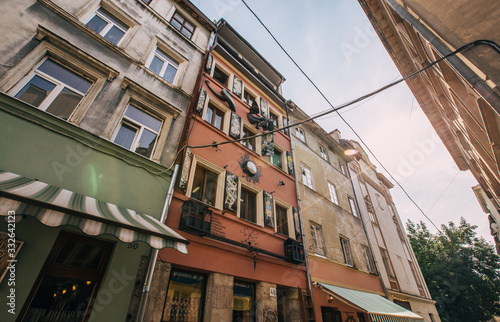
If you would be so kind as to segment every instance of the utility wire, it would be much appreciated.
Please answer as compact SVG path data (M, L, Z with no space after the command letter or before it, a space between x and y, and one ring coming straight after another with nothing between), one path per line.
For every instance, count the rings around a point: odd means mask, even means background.
M248 5L245 0L241 0L247 8L254 16L269 34L276 43L289 58L299 70L314 87L325 100L337 113L343 122L347 125L380 165L401 189L405 194L419 210L432 224L441 234L440 230L419 206L411 197L403 187L385 167L376 156L373 152L359 135L348 122L344 119L342 115L338 112L339 108L334 108L333 104L328 99L313 81L295 61L267 27L252 9ZM351 102L357 102L376 94L404 81L429 68L439 62L458 53L476 45L483 41L479 40L467 44L461 47L450 54L446 55L421 69L399 80L385 86L376 91L363 96Z

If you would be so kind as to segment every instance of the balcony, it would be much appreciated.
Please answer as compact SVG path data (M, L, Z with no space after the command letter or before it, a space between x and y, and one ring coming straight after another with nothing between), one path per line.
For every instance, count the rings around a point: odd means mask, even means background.
M290 238L285 241L284 245L285 249L285 257L287 257L290 262L297 263L303 263L305 262L305 258L303 246L301 243L293 239Z
M179 224L179 229L195 235L201 236L205 236L211 232L212 215L212 211L206 206L198 203L192 200L188 200L182 205L182 209L181 216Z

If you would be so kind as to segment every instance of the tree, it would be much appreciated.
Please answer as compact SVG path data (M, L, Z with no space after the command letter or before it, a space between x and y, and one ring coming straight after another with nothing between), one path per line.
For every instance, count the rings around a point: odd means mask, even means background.
M406 225L409 239L432 297L436 302L436 306L442 320L447 322L468 321L489 321L495 316L500 316L500 258L495 252L493 246L482 237L478 238L475 230L478 226L472 226L462 217L458 227L452 222L441 226L442 234L432 234L422 221L418 224L408 221Z

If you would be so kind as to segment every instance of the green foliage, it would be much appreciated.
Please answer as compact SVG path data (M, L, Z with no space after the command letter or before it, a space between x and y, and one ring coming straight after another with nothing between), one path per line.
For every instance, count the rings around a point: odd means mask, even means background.
M436 306L443 322L470 321L489 321L494 316L500 316L500 258L495 252L494 247L483 238L476 237L475 226L471 225L462 217L458 227L452 222L441 226L442 234L432 234L422 221L418 224L408 221L406 225L409 239L432 297L436 302Z

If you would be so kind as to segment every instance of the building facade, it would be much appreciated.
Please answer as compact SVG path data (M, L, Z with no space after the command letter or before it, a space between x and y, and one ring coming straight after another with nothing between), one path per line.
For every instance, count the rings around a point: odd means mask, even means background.
M153 249L171 248L186 254L188 241L160 222L167 200L167 189L172 183L172 164L206 47L215 26L187 1L155 1L151 3L131 0L76 1L26 0L4 6L0 21L1 38L0 92L0 207L2 239L0 296L10 302L0 310L1 321L53 321L57 320L92 321L134 321L140 294L134 293L137 271Z
M167 249L161 250L150 296L155 299L149 303L146 321L301 321L301 291L307 288L306 274L294 174L289 131L273 131L287 123L286 102L279 92L284 77L277 71L225 21L221 20L218 25L213 45L207 53L203 68L198 78L193 102L190 109L179 151L180 171L166 223L190 241L188 256Z
M443 1L437 2L425 0L365 0L359 1L373 26L403 77L409 75L469 44L466 49L436 64L406 81L413 94L461 171L470 170L496 209L500 206L499 136L500 104L500 45L500 36L496 27L500 13L500 6L499 2L480 1L473 4L466 1Z

